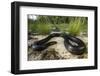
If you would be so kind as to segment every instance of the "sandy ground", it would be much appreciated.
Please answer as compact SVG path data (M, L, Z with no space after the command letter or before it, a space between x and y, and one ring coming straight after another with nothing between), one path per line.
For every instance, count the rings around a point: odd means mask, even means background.
M65 47L64 44L64 39L60 37L56 37L54 38L53 38L49 41L57 41L57 44L51 46L44 50L40 52L32 50L32 48L28 48L28 59L29 61L36 60L53 60L68 59L81 59L88 58L88 54L86 51L84 54L80 55L74 55L69 52L68 51ZM38 35L40 36L34 36L33 39L32 39L28 41L28 45L33 44L35 40L36 41L41 40L42 39L46 37L47 36ZM88 43L87 38L88 37L80 37L78 38L82 39L85 43L87 46L87 41Z

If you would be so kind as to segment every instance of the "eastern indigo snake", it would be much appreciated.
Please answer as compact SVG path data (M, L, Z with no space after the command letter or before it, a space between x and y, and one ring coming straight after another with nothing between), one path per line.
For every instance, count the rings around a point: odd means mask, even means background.
M78 38L74 36L67 35L66 33L62 34L64 33L53 33L51 34L47 37L41 40L34 42L34 44L32 46L33 50L40 51L44 50L45 49L51 45L53 45L57 43L58 42L54 41L48 42L51 38L56 37L62 37L64 40L64 44L67 50L71 53L77 55L83 54L85 51L86 47L84 42Z

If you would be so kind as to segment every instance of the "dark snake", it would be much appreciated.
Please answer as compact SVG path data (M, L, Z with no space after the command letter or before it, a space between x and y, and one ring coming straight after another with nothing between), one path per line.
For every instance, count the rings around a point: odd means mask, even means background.
M64 44L66 49L71 53L77 55L83 54L85 51L86 47L84 42L80 39L74 36L71 36L64 33L65 34L59 33L53 33L51 34L47 37L41 40L34 42L34 44L32 46L33 50L40 51L41 51L52 45L56 44L58 42L54 41L48 42L51 38L56 37L62 37L64 40Z

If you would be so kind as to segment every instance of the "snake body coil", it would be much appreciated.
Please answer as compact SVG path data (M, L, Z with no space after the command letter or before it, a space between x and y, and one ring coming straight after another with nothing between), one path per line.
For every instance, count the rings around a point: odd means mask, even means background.
M54 33L49 35L48 37L45 38L34 43L34 45L32 46L33 50L41 51L52 45L56 44L57 42L56 41L53 41L53 42L48 42L50 39L54 37L61 37L64 38L64 44L67 50L69 51L70 53L78 55L83 54L85 52L86 47L84 43L82 40L80 40L80 39L73 36L71 36L66 34L62 34L62 33ZM48 42L48 43L47 42Z
M64 38L64 44L67 50L73 54L79 55L84 53L86 49L86 47L83 41L78 38L71 36L66 35L62 38Z

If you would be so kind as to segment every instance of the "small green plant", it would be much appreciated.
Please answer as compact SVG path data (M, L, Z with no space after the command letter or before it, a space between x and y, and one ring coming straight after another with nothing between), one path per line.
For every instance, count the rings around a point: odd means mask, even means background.
M50 33L52 28L51 28L50 24L45 24L41 23L43 24L38 24L36 30L37 28L37 33L44 35L49 34Z
M80 35L81 31L81 24L82 26L81 19L79 17L78 19L72 20L69 24L68 30L66 30L70 33L69 34L76 36L76 35Z

